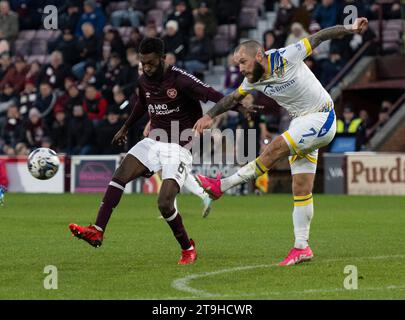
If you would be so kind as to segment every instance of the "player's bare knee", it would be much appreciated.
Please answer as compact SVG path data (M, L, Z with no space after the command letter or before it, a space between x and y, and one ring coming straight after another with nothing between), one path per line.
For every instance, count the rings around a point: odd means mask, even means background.
M299 175L293 177L293 192L294 196L304 196L309 194L312 193L313 185L313 181L312 177Z
M126 168L121 164L115 171L113 177L115 179L117 179L122 182L126 184L130 181L131 175L131 171Z
M171 197L164 196L160 196L158 199L158 206L159 210L164 217L172 212L174 208L174 199L169 198Z

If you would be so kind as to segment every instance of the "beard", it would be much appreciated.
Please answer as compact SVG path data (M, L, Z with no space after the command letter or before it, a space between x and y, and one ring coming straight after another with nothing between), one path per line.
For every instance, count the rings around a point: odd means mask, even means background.
M151 81L155 81L153 82L160 81L162 79L164 71L164 63L161 59L161 61L156 71L150 76L149 76L145 73L144 72L144 76Z
M252 82L254 83L258 81L263 75L265 71L262 65L256 61L255 60L252 74Z

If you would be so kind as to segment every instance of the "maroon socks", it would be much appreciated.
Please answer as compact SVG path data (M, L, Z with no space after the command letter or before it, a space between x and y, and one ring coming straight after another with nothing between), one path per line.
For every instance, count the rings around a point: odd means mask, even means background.
M95 225L102 228L104 232L107 225L113 210L118 204L124 191L125 187L124 183L117 179L113 178L111 182L110 182L104 195L104 197L101 203Z

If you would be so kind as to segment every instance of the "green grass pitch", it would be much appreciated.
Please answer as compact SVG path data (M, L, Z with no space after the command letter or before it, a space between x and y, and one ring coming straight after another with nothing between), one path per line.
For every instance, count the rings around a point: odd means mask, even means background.
M281 268L275 265L285 256L293 243L292 220L292 195L282 195L225 197L215 203L210 216L202 220L200 200L195 196L181 195L177 201L190 236L195 239L199 257L194 265L178 266L179 247L164 220L159 219L155 195L126 195L113 213L102 248L95 249L84 242L71 237L68 228L69 223L87 224L94 221L101 198L100 194L60 195L6 194L6 205L0 209L0 238L1 248L0 271L0 299L300 299L405 299L405 197L360 197L314 195L315 214L311 230L311 245L315 256L312 262ZM44 290L44 267L48 265L56 266L58 271L58 290ZM343 285L346 276L344 270L347 265L354 265L358 271L358 290L346 290Z

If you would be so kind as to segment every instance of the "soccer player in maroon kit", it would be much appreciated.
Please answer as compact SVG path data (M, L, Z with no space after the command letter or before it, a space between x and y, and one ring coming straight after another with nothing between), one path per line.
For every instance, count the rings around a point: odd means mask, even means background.
M166 134L161 135L159 141L150 135L138 143L129 151L116 171L108 186L102 201L95 224L85 227L70 223L69 228L74 236L84 240L94 247L101 246L106 227L113 210L118 204L127 183L141 176L147 176L162 169L163 182L158 197L158 207L162 215L169 225L182 249L180 259L178 263L183 265L193 263L197 257L194 241L190 239L183 224L182 219L175 205L175 199L191 169L192 161L191 151L183 147L191 141L180 141L180 134L186 130L191 130L198 119L202 117L202 109L199 101L209 101L217 102L224 96L188 73L164 62L164 49L162 40L155 38L145 38L140 45L140 60L143 66L144 73L139 80L139 97L132 109L132 113L123 126L114 137L113 143L122 144L126 142L128 129L148 111L151 115L151 134L157 129ZM179 130L172 130L172 122L177 122Z

